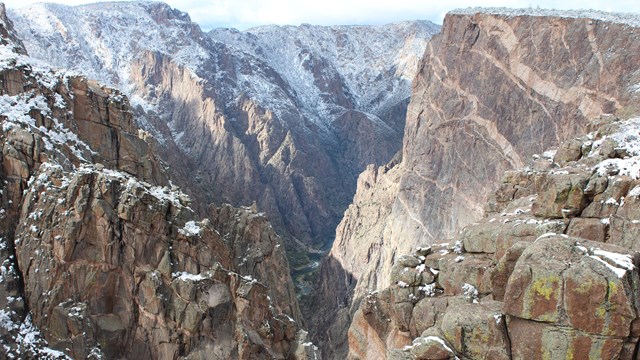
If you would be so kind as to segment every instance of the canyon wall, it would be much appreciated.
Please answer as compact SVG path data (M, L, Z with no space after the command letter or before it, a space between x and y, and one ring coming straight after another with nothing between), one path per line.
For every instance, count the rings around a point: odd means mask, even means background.
M155 142L149 133L137 127L133 110L124 94L78 75L56 70L27 56L2 6L0 10L0 120L1 124L0 217L0 358L116 358L151 357L160 359L217 357L222 358L315 358L316 350L306 338L282 241L264 215L251 208L235 208L229 205L211 206L204 218L192 210L193 200L174 185L165 163L154 153Z
M447 15L441 32L429 43L413 86L413 92L408 110L401 161L391 169L368 169L361 176L357 193L338 228L334 245L321 271L321 303L331 304L334 298L342 298L343 306L331 308L330 313L340 312L349 323L354 310L368 292L390 286L391 267L401 254L411 254L418 246L427 246L449 238L463 227L483 217L483 204L498 185L502 173L506 170L522 166L530 156L582 132L590 120L602 114L614 113L624 117L638 111L638 85L640 80L637 19L601 13L536 12L484 9L455 11ZM337 347L344 351L346 338L344 333L329 340L341 342ZM333 330L320 326L316 339L322 339ZM349 277L349 282L335 281Z

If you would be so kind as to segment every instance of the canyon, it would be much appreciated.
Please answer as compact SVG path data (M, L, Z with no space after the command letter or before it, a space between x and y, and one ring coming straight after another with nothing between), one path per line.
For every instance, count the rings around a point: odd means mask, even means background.
M589 11L466 9L449 11L441 27L426 21L411 21L381 26L263 26L243 31L221 28L205 32L183 12L154 1L65 6L46 3L0 13L0 108L2 156L0 230L0 354L7 358L310 359L493 359L638 358L640 287L638 231L640 182L640 16Z
M285 239L289 251L297 252L306 246L316 250L329 247L337 224L353 195L358 174L370 163L384 164L400 149L406 109L410 94L410 84L429 37L440 29L437 25L422 20L381 26L345 26L327 27L304 25L297 27L264 26L240 32L233 29L214 29L206 33L184 13L159 2L116 2L73 7L51 4L40 4L10 12L17 30L31 56L44 59L56 66L75 71L125 91L134 106L142 112L140 125L162 143L168 144L180 154L171 165L189 162L187 169L196 184L181 183L204 203L215 202L249 206L255 202L259 210L265 212ZM148 121L149 115L159 121Z

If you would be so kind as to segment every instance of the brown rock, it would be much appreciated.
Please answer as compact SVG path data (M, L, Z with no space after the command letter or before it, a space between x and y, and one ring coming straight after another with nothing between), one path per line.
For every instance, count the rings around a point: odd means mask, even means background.
M595 196L587 208L585 208L581 216L585 217L602 218L606 218L614 214L616 214L621 204L625 204L622 200L629 190L632 184L635 183L628 177L624 176L608 180L606 189L601 193Z
M365 298L360 308L356 311L348 331L348 346L349 352L347 358L352 359L384 358L388 350L396 348L402 348L411 343L412 337L408 331L401 331L395 321L393 316L391 316L393 304L392 294L390 289L386 289L378 295L371 294Z
M566 234L573 237L578 237L593 241L601 242L605 242L607 238L608 223L604 222L600 219L588 218L572 218L567 228Z
M538 195L533 204L533 214L539 217L554 218L565 218L574 216L580 214L584 208L588 205L588 201L584 193L584 189L587 183L588 178L585 173L576 173L572 174L557 174L547 177L547 181L542 187L541 191Z
M634 310L636 298L632 284L637 281L637 276L629 269L637 260L637 255L631 255L623 249L605 244L558 236L550 236L538 240L533 244L526 248L518 260L508 283L504 298L504 309L505 313L516 317L566 326L570 326L574 329L599 336L624 337L629 335L631 322L636 318Z
M623 347L623 340L615 338L587 335L569 328L557 327L544 323L508 317L508 330L511 342L512 358L520 360L563 359L570 358L579 359L592 357L602 359L613 359L618 358Z
M237 211L239 221L220 228L228 240L253 244L256 253L245 254L257 263L250 271L234 264L229 246L207 220L198 221L186 195L165 185L167 180L148 144L132 135L137 132L125 100L113 101L113 92L81 78L69 78L70 86L56 90L36 88L47 102L61 95L70 104L73 97L78 103L71 111L51 106L62 124L56 125L46 112L33 110L30 114L40 127L12 126L1 140L6 157L0 175L3 180L1 230L15 246L3 247L8 253L0 252L3 269L2 294L20 296L9 303L12 319L17 325L26 318L25 307L42 336L34 330L32 343L20 354L32 358L44 357L38 352L47 344L80 359L101 356L109 358L136 357L173 358L178 352L196 357L207 351L224 357L251 358L265 352L287 357L295 346L299 315L287 266L282 266L284 255L278 248L279 240L266 220L254 219L249 212ZM77 140L59 143L47 131L81 130ZM1 350L3 355L15 355L13 342L18 336L18 325L9 332L0 334L9 345ZM273 293L247 274L275 285ZM14 277L13 265L19 265L23 275ZM258 262L270 267L269 272L259 266ZM94 156L101 164L91 165ZM94 144L99 151L88 151ZM39 84L34 78L30 85ZM104 136L112 140L102 142Z
M566 141L560 145L553 159L553 162L558 163L561 167L569 162L579 160L582 155L582 149L583 139L571 139Z
M416 331L419 334L431 327L435 326L439 326L446 309L449 305L449 301L450 297L427 297L414 304L412 320Z
M529 242L517 242L509 248L496 265L495 269L491 274L491 284L493 299L498 301L502 301L504 297L508 281L518 260L524 251L530 244Z
M440 272L438 275L438 283L443 289L445 295L459 295L464 294L463 285L468 284L473 286L478 290L480 294L485 294L489 293L491 284L485 276L485 274L493 264L488 255L464 254L464 260L457 262L455 258L450 257L440 263Z
M422 336L415 339L410 350L413 359L418 360L442 360L453 359L457 357L453 350L451 345L444 339L442 335L437 332L427 331ZM429 334L433 332L433 336Z
M637 240L640 235L640 223L636 220L624 220L617 217L611 217L610 234L609 243L634 251L640 251L640 245Z
M510 359L510 345L503 316L501 312L502 303L489 301L478 304L469 304L453 306L448 308L443 318L441 327L445 337L458 353L468 358L477 359L483 358L488 359Z

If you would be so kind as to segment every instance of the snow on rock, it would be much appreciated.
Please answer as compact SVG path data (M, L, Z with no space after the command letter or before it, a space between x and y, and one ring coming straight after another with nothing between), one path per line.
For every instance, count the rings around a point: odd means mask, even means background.
M495 15L500 15L509 17L524 16L551 17L582 19L590 19L614 23L624 24L634 27L640 27L640 15L633 13L618 13L595 10L557 10L553 9L529 8L481 7L470 7L466 8L455 9L449 12L449 14L466 15L471 15L479 13L483 13Z
M46 150L50 151L54 150L54 145L66 145L79 160L86 161L87 152L92 152L88 145L81 141L76 134L67 129L56 119L52 117L53 127L49 129L43 126L37 126L36 121L30 114L33 110L39 111L44 117L51 117L53 112L45 96L32 90L14 96L6 95L0 96L0 117L3 117L2 129L5 133L16 127L23 127L32 132L40 133L44 138ZM41 89L53 90L60 85L66 86L69 76L75 76L75 73L61 70L54 70L47 63L29 57L16 51L15 45L10 44L0 45L0 70L6 70L25 67L24 72L35 79ZM67 107L61 94L53 93L54 100L53 107L62 108Z
M170 188L166 186L155 186L140 180L134 176L125 172L112 169L97 167L92 164L83 164L76 169L77 172L87 174L100 174L110 179L120 181L125 187L126 191L133 193L145 193L155 198L162 203L170 203L174 206L179 207L187 207L191 200L188 195L177 188ZM187 223L194 223L193 227L197 226L193 221ZM54 167L57 165L46 165Z
M195 30L197 26L190 20L189 16L162 3L145 2L96 3L75 7L56 4L38 4L8 12L30 55L37 58L48 59L53 63L65 67L71 64L73 69L102 82L113 86L125 83L129 76L131 59L143 49L173 56L174 60L190 69L198 68L209 59L209 55L198 40L203 40L202 35L190 36ZM27 30L31 27L38 28L46 35L46 39L37 39L35 34ZM39 41L48 41L53 48L42 48L35 44ZM96 70L102 68L110 69L110 73ZM131 42L123 39L136 39Z
M210 279L212 275L210 272L207 272L198 274L194 274L186 272L173 272L172 275L173 280L187 281L194 282L201 281L206 279Z
M53 129L48 129L42 126L38 127L35 121L29 114L32 110L38 110L44 115L51 115L51 110L48 106L47 102L43 95L36 95L32 92L13 96L4 95L0 96L0 116L6 117L2 125L3 132L7 132L17 126L29 128L31 132L38 132L44 136L45 148L49 151L53 151L54 145L64 145L68 146L76 157L83 161L88 161L85 157L84 151L91 151L88 145L81 141L76 134L65 128L57 119L53 119L54 125Z
M463 292L464 296L468 297L470 299L475 303L479 302L478 301L477 299L479 294L477 288L471 284L465 283L462 287Z
M590 258L600 262L613 272L619 278L623 278L627 272L634 271L635 267L633 261L632 256L628 254L622 254L591 247L592 248L587 248L579 243L576 243L576 248Z
M30 315L28 315L24 321L20 323L14 321L15 314L11 314L5 310L0 309L0 328L15 334L15 341L19 348L15 349L5 346L5 351L9 359L30 358L34 358L48 360L71 360L71 358L65 355L63 352L49 348L47 343L37 328L32 324Z
M614 263L617 267L625 269L631 271L635 268L633 262L631 255L625 254L621 254L607 251L598 249L594 249L593 254Z
M441 338L437 336L425 336L423 337L419 337L413 340L412 345L404 347L404 350L408 350L414 347L427 344L430 342L435 342L439 343L442 348L452 354L454 359L460 359L454 355L455 353L447 343Z
M637 198L640 197L640 185L639 185L637 186L636 186L632 189L629 192L627 196L632 196Z
M223 101L230 104L247 95L261 105L277 114L280 120L302 111L306 119L328 129L331 121L345 112L345 104L351 102L354 108L364 112L383 129L388 125L376 115L408 98L411 90L410 85L429 38L440 29L438 25L425 21L403 22L381 26L263 26L241 32L234 29L215 29L206 35L186 14L161 3L145 2L113 2L70 7L53 4L36 4L9 12L31 56L48 60L60 67L69 67L109 85L126 89L133 105L139 105L146 110L158 110L158 103L140 95L130 78L132 64L147 52L159 53L169 57L177 64L187 69L195 79L203 79L215 85L219 92L232 95ZM220 55L234 63L235 71L217 66ZM344 95L333 98L334 91Z
M437 284L435 282L433 283L419 286L417 290L424 292L425 296L432 297L443 291L437 288Z
M594 142L589 156L593 157L599 154L600 147L606 139L613 139L618 145L618 149L625 151L628 156L624 158L619 158L607 159L597 164L594 168L599 174L604 176L614 174L621 176L628 176L634 179L640 179L640 118L633 118L620 123L618 131L612 134L604 137Z
M417 64L425 49L427 41L440 28L436 25L428 22L401 22L380 26L317 26L305 24L298 26L284 26L270 25L257 27L241 32L234 29L214 29L208 34L213 38L241 52L262 58L285 79L298 96L306 110L327 116L333 109L332 103L322 101L325 90L322 84L316 83L318 74L331 82L334 70L346 86L341 90L357 104L355 108L375 114L377 108L400 101L410 95L409 83L414 76ZM330 64L333 68L323 74L314 73L319 63ZM388 75L390 70L394 70L397 79L391 80Z
M178 230L178 232L186 236L196 236L200 234L202 230L202 228L194 221L188 221L184 226L184 227Z

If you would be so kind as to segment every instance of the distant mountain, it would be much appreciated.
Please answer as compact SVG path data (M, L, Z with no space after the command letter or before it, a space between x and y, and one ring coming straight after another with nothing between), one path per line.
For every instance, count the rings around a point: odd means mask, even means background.
M114 2L72 7L49 4L39 4L10 12L18 32L32 56L46 59L58 66L80 72L123 90L139 108L158 122L141 121L140 125L158 140L182 155L173 157L204 201L228 202L238 205L256 203L258 209L267 213L277 227L289 240L289 245L299 242L306 245L289 247L298 250L309 245L318 248L331 243L337 224L354 193L357 174L369 163L384 164L400 149L410 85L429 39L440 27L425 21L406 22L383 26L265 26L241 32L231 29L217 29L206 34L183 13L159 2Z

